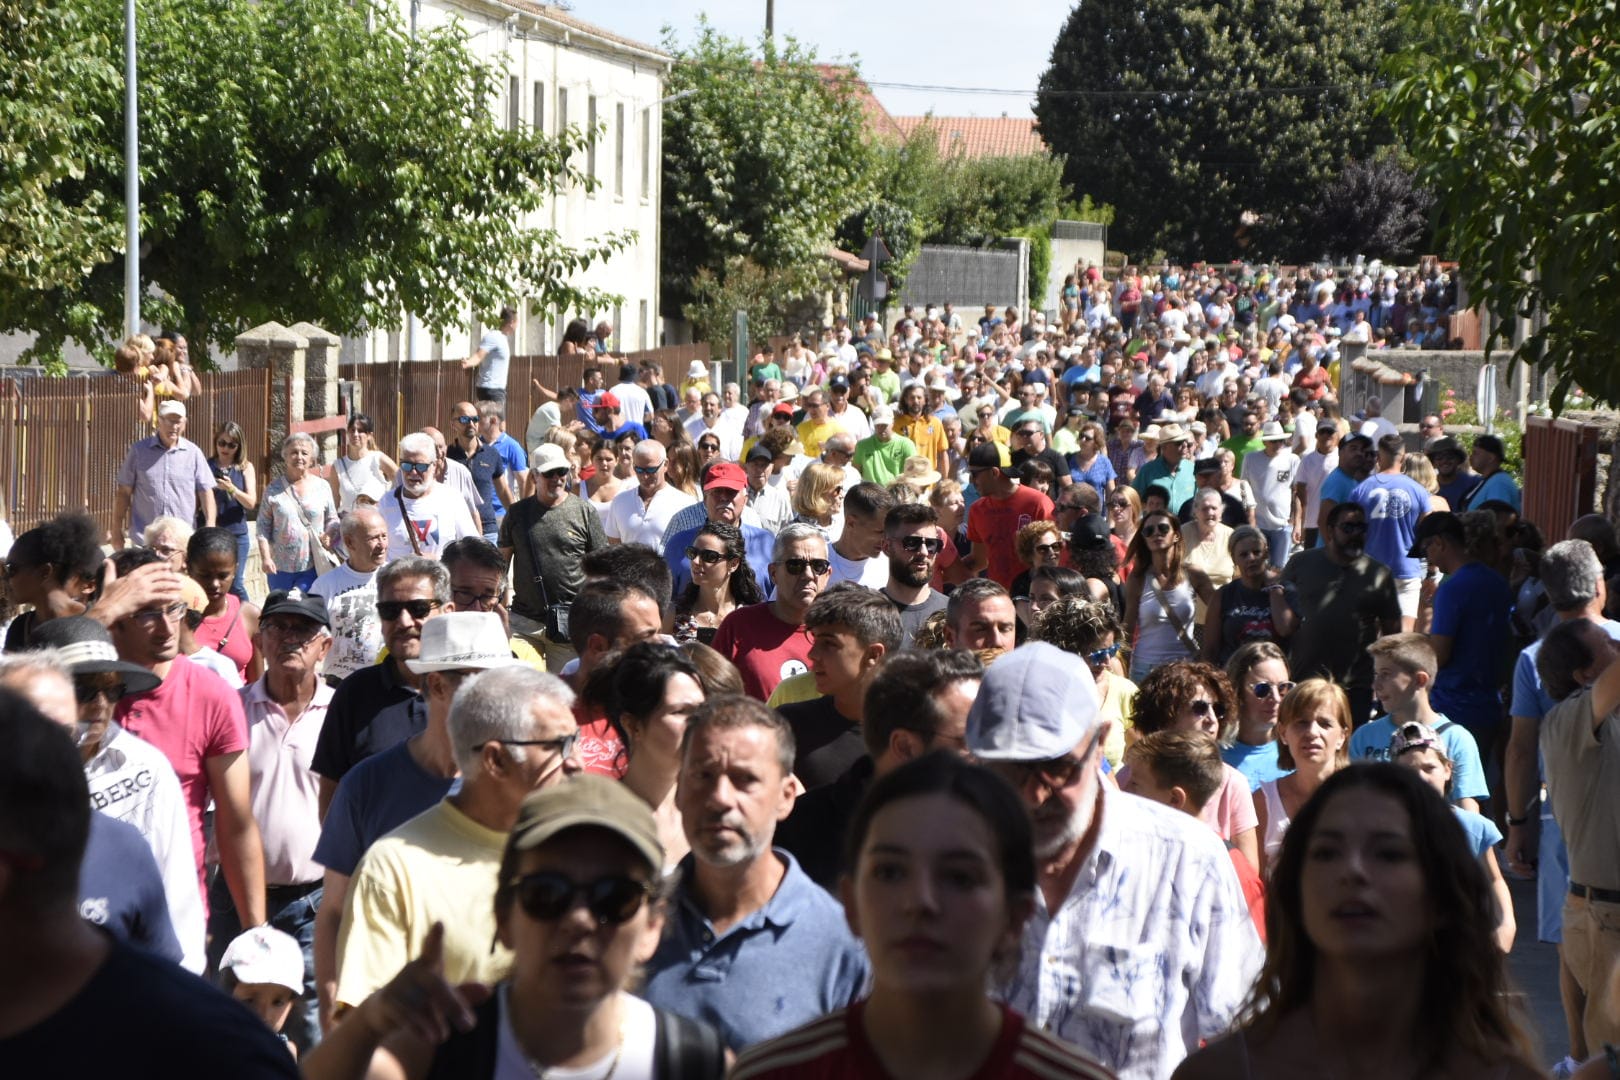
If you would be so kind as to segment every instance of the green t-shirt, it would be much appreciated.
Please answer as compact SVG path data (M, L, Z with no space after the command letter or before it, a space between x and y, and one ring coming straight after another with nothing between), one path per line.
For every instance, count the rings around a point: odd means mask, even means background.
M915 444L907 437L894 433L886 443L874 435L858 442L853 457L853 464L864 480L885 486L899 477L903 472L906 459L919 454Z

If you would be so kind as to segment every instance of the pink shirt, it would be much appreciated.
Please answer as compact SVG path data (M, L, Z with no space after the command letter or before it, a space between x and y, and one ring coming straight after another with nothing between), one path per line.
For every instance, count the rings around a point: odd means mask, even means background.
M165 755L179 778L188 818L199 883L206 904L206 876L203 816L212 793L206 768L208 759L240 753L248 748L247 725L238 694L213 673L180 656L173 660L166 679L155 690L121 699L113 718L126 730L153 745Z
M264 677L239 691L250 734L248 757L252 784L251 807L262 838L266 883L273 886L299 885L321 880L324 870L312 857L321 832L317 777L310 767L334 688L317 678L314 697L296 721L289 721L283 707L269 698Z
M1249 783L1242 773L1231 766L1223 763L1225 781L1219 793L1205 805L1199 816L1207 824L1224 840L1231 841L1242 832L1259 827Z

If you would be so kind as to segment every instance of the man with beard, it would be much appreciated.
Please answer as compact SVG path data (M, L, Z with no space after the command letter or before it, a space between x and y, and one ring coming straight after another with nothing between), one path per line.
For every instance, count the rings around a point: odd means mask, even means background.
M1034 912L1024 927L1014 974L995 989L1000 998L1036 1025L1131 1080L1163 1079L1198 1043L1226 1031L1238 1013L1262 961L1259 941L1228 854L1219 838L1195 819L1146 800L1127 796L1101 780L1102 743L1108 729L1100 714L1099 695L1088 669L1051 644L1036 642L1020 647L988 668L966 723L967 750L1013 785L1031 811L1039 879Z
M945 542L937 522L937 513L931 505L902 503L890 507L884 519L883 551L888 560L888 580L880 592L898 608L906 641L910 643L931 615L946 608L948 598L930 588L935 566Z
M680 863L662 942L647 965L641 996L654 1005L712 1025L734 1051L773 1037L853 1003L863 991L870 970L863 947L849 932L840 903L808 877L789 853L772 847L775 829L794 807L794 739L787 722L761 702L731 695L712 699L686 721L675 800L691 851Z
M926 403L926 391L922 382L913 382L902 391L900 399L900 415L895 419L894 429L896 433L909 439L917 448L916 453L928 458L932 467L943 475L949 474L948 444L942 421L927 410Z
M1319 676L1338 682L1349 695L1354 725L1368 719L1372 700L1372 659L1367 649L1377 637L1400 632L1401 616L1395 580L1389 568L1365 555L1368 516L1360 505L1347 501L1336 504L1328 513L1321 533L1325 546L1296 553L1283 570L1281 582L1297 588L1300 625L1291 639L1289 667L1295 680Z
M1348 501L1356 488L1371 475L1376 458L1371 438L1358 434L1350 434L1340 439L1338 446L1338 463L1322 483L1319 498L1319 515L1314 523L1318 529L1318 546L1326 543L1326 519L1336 505Z
M420 432L408 435L400 441L399 484L382 501L378 508L389 528L389 556L396 559L412 555L435 558L443 546L463 536L481 536L480 528L466 500L457 496L435 474L440 452L433 437Z

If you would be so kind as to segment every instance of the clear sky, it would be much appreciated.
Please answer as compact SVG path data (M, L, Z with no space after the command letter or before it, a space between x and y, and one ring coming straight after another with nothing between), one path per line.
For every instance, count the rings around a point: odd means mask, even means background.
M1052 43L1073 8L1062 0L1012 0L998 4L978 0L775 0L775 33L790 35L815 48L820 61L859 58L861 71L884 106L894 115L993 116L1031 116L1035 85L1048 63ZM673 26L681 42L690 41L701 13L727 35L756 41L764 27L766 0L571 0L574 16L653 45L661 41L663 26ZM1016 93L974 94L897 88L883 83L1010 90Z

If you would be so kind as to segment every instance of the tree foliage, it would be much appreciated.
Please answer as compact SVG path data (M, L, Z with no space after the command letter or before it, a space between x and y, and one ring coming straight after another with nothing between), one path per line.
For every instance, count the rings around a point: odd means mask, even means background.
M812 274L825 257L839 224L870 200L871 173L862 110L848 71L818 67L814 53L792 39L762 38L758 52L700 22L695 43L683 49L669 36L665 47L678 58L668 83L664 122L662 256L664 302L683 310L692 299L699 271L706 270L722 280L741 257L767 273Z
M981 244L1034 227L1049 227L1057 216L1060 200L1068 193L1063 179L1064 165L1062 159L1040 154L1014 157L950 158L943 163L935 225L927 235L930 242L953 244Z
M518 297L557 308L599 306L607 297L569 285L577 271L621 248L630 237L615 233L571 249L551 230L526 223L560 185L586 183L568 159L584 136L552 139L532 130L504 131L488 106L504 94L504 73L475 60L458 25L407 35L394 6L342 0L141 0L138 21L143 317L187 329L196 354L258 322L312 320L340 333L400 325L407 310L440 334L465 324L467 311L490 312ZM70 337L103 354L122 324L122 245L103 242L94 267L44 289L0 291L0 329L37 333L33 357L52 362ZM82 180L68 174L51 187L50 199L68 206L95 205L106 221L121 222L123 210L122 96L83 78L54 87L67 110L84 114L93 127L82 145ZM81 13L99 59L117 64L122 54L122 5L115 0L67 0L61 10Z
M1339 175L1324 186L1314 211L1298 230L1298 243L1312 258L1325 256L1346 262L1359 254L1375 255L1387 261L1412 262L1429 247L1430 233L1429 213L1435 201L1432 192L1416 183L1412 167L1402 162L1396 153L1380 152L1368 161L1349 161Z
M1186 4L1168 0L1080 0L1056 39L1049 68L1041 77L1035 109L1040 131L1053 152L1066 156L1069 183L1118 209L1110 240L1114 246L1139 251L1160 247L1195 258L1292 254L1285 251L1244 252L1238 232L1246 211L1276 224L1270 236L1286 240L1313 211L1316 195L1348 159L1367 157L1381 140L1370 99L1379 60L1394 43L1393 0L1232 0L1219 4Z
M1516 316L1533 320L1538 328L1513 351L1515 361L1544 364L1559 377L1551 401L1558 410L1574 384L1608 403L1620 403L1620 308L1608 301L1615 291L1620 217L1616 175L1620 162L1620 44L1612 4L1585 5L1563 0L1488 0L1468 7L1412 4L1405 12L1414 46L1393 60L1386 109L1419 165L1419 178L1435 192L1443 251L1463 264L1470 293L1497 317L1485 348L1510 341Z
M837 233L837 243L844 249L859 254L871 236L881 235L892 258L883 268L898 293L937 221L937 207L945 186L936 135L930 125L923 124L902 141L877 140L870 146L871 182L869 200L845 220Z

